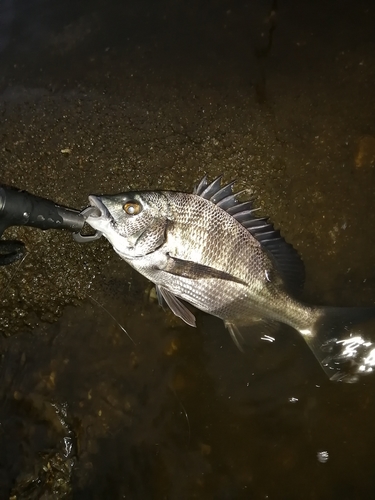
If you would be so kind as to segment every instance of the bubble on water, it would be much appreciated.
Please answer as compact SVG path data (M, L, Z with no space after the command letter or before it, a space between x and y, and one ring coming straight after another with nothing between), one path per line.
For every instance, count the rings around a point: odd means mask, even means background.
M325 463L327 462L329 458L329 454L328 451L318 451L317 454L317 458L320 463Z

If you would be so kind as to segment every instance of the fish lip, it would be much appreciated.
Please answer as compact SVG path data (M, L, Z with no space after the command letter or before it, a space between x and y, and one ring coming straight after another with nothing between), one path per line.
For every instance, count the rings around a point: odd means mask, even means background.
M104 204L99 196L90 195L88 198L90 203L91 207L97 209L96 214L94 210L91 214L90 212L89 217L91 218L100 218L102 217L108 219L110 218L110 214L107 208Z

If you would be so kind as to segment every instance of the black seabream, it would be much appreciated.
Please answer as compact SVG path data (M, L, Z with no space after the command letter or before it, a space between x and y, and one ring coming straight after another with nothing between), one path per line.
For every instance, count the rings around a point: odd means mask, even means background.
M173 312L191 326L195 326L195 317L181 299L199 309L222 319L236 344L241 348L243 344L241 330L254 331L271 339L280 323L285 323L300 332L330 378L335 380L356 381L359 375L372 372L375 365L375 342L364 337L357 325L375 317L375 308L344 308L311 306L298 300L298 292L302 289L304 277L303 264L294 248L283 239L266 218L260 218L250 201L243 202L232 189L233 183L222 185L220 177L209 184L205 177L191 194L171 191L137 191L105 196L90 196L91 212L86 221L110 241L114 249L125 261L155 284L160 304L168 305ZM349 365L351 370L343 369Z

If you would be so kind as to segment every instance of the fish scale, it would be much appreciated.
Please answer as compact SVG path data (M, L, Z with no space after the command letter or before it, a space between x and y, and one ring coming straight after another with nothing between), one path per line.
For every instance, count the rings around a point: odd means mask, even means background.
M98 209L90 211L87 222L110 241L115 251L128 263L155 284L160 302L168 305L174 313L191 326L195 326L195 316L186 306L184 301L199 309L222 319L236 344L243 350L247 333L274 339L280 323L287 324L301 333L330 379L353 382L362 374L371 373L375 366L375 340L355 328L358 324L375 318L375 308L339 308L314 306L301 302L296 294L300 291L304 280L303 264L294 248L286 242L266 218L257 216L257 209L248 201L242 203L232 189L233 183L222 186L220 177L210 183L204 177L192 194L172 191L132 191L113 195L89 196L90 204Z
M246 282L246 286L236 283L231 286L220 287L215 279L201 280L198 286L203 290L204 300L198 304L190 299L189 301L198 308L222 318L244 324L249 316L266 317L279 320L282 316L285 322L285 309L290 315L289 321L293 326L297 321L299 325L306 314L305 308L296 302L282 290L282 280L278 273L256 239L240 224L226 212L208 201L195 195L165 192L164 195L168 198L173 211L172 218L177 222L168 233L167 246L173 249L173 256L191 261L198 254L200 258L200 263L222 270ZM175 280L170 286L177 295L188 300L192 290L180 289L180 282ZM215 228L215 237L206 239L207 227ZM157 282L157 271L146 275L152 282ZM267 279L266 271L274 277L270 283ZM173 235L173 245L168 245L169 235ZM195 289L198 284L188 282L188 286ZM176 242L186 241L186 245L176 245ZM222 242L227 240L230 234L230 242L223 245ZM279 284L278 288L273 285L275 281ZM191 231L192 226L195 230Z

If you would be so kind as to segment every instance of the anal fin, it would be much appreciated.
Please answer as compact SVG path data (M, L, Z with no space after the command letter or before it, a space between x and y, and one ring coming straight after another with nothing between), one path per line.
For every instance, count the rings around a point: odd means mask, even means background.
M274 336L276 331L279 327L279 322L256 317L252 317L245 324L237 325L229 320L226 320L224 323L230 334L234 342L240 351L244 352L244 348L248 343L247 339L253 338L259 340L274 342L275 338Z

